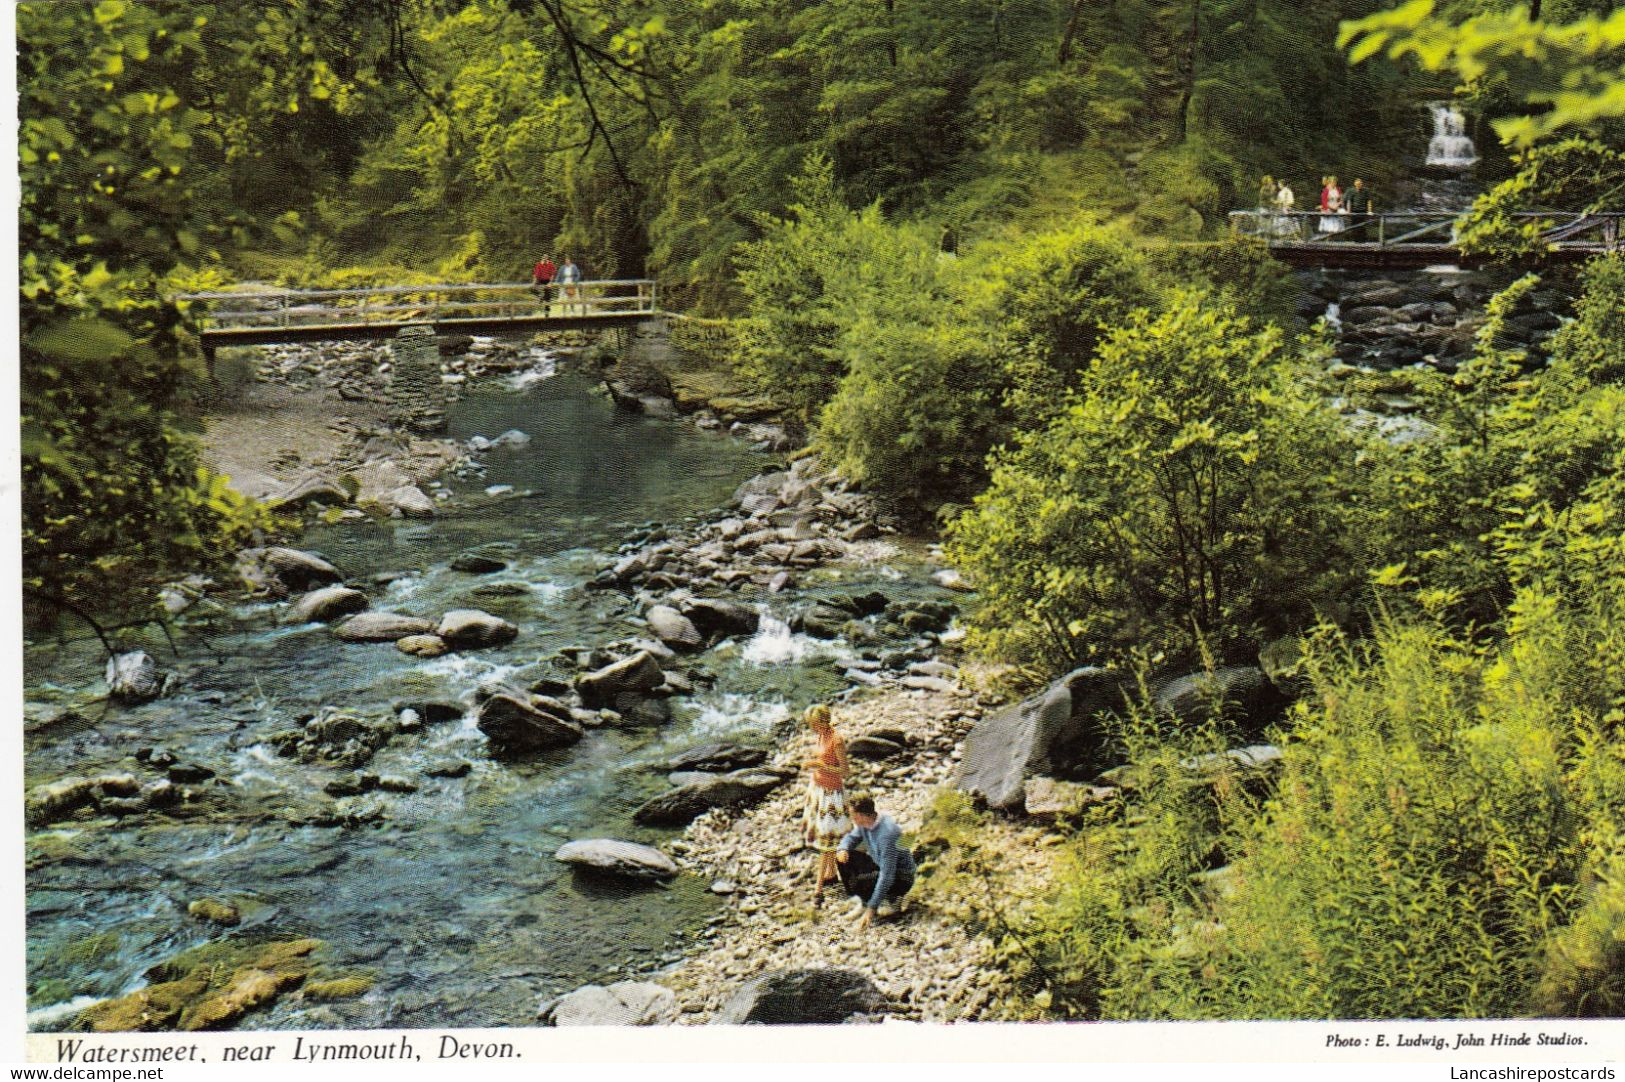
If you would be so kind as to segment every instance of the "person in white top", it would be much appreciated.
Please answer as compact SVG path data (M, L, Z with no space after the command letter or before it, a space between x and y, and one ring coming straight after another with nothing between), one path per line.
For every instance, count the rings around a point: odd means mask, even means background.
M1295 196L1289 185L1282 180L1275 195L1275 204L1278 215L1275 224L1275 233L1279 236L1293 236L1298 232L1295 220L1291 217L1295 204Z

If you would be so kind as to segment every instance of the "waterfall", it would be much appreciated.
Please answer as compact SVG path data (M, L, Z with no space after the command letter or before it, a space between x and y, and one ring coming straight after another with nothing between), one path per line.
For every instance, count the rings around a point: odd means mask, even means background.
M1433 118L1434 132L1429 144L1425 161L1426 166L1450 169L1465 169L1475 164L1478 158L1474 144L1465 134L1465 120L1458 109L1446 103L1432 103L1429 107Z

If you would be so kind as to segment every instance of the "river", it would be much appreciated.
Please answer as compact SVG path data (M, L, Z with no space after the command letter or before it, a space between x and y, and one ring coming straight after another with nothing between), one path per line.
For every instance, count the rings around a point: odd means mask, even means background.
M59 1028L87 1003L140 988L151 965L223 935L318 937L331 968L376 979L365 996L316 1005L289 996L243 1021L248 1028L532 1025L537 1001L579 985L673 962L717 908L706 883L685 875L663 889L613 890L571 874L550 855L569 838L616 837L655 842L674 833L633 826L632 809L670 784L650 765L694 744L727 737L770 746L804 705L848 687L840 662L855 652L842 641L791 636L782 618L811 597L880 587L895 596L938 597L919 554L899 545L874 563L830 566L783 595L742 594L772 615L753 641L724 643L688 667L700 678L697 694L674 700L675 721L660 730L595 729L569 750L514 762L493 760L474 721L475 693L483 682L574 674L557 653L649 633L624 594L581 589L627 539L718 515L739 483L775 460L727 436L616 410L595 392L588 373L550 358L535 372L475 384L448 411L449 436L461 440L521 429L530 440L482 453L483 474L447 479L456 499L437 520L374 519L313 528L299 544L330 559L382 609L430 616L454 607L479 607L517 623L522 634L508 647L420 660L384 644L340 643L324 626L279 624L284 606L218 593L219 611L183 619L177 659L159 637L141 644L179 677L179 689L148 705L121 708L99 700L102 653L94 640L32 643L26 652L28 787L68 777L131 772L144 779L163 752L213 772L198 808L118 819L85 814L29 833L27 940L31 1028ZM457 703L463 718L395 736L364 768L416 787L331 800L321 787L346 771L279 756L268 738L326 707L345 707L365 718L391 718L401 700ZM227 931L187 914L198 898L224 899L242 911L242 925ZM472 549L508 562L508 571L486 577L450 571L448 560ZM430 767L458 759L471 765L464 777L431 776ZM326 811L337 808L355 825L315 825ZM516 584L505 597L474 591L495 581Z

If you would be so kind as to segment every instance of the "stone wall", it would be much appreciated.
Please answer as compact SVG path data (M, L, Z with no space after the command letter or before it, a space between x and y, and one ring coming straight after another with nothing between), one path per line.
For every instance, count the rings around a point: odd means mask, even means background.
M425 434L443 431L445 424L445 394L437 338L432 328L425 326L410 326L402 328L393 341L393 361L390 384L392 425L403 430Z

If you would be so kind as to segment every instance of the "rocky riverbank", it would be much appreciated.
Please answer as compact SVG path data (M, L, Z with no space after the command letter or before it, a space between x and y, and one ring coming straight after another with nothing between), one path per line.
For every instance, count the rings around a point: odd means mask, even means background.
M387 391L392 354L389 344L328 343L264 347L222 355L217 368L220 389L209 407L202 438L203 461L213 470L228 477L233 490L291 514L330 507L351 518L367 514L432 515L440 475L464 459L466 451L453 442L403 431Z
M829 890L821 908L812 906L813 851L803 844L800 819L804 788L798 780L748 812L711 811L669 847L685 870L709 880L713 891L725 897L724 916L706 932L700 948L660 980L674 991L683 1023L712 1022L750 980L774 970L833 969L854 972L871 982L880 995L872 1015L913 1021L946 1022L996 1018L998 1001L1014 992L991 937L971 928L921 886L898 915L858 930L861 903ZM952 690L936 692L899 688L861 697L836 710L835 723L852 744L854 768L850 790L866 792L904 828L906 843L923 824L960 758L962 738L988 705L973 691L959 686L955 669ZM1041 824L1012 820L991 823L987 845L1020 856L1021 865L1006 865L1006 886L1014 893L1042 884L1048 863ZM813 749L809 741L798 735L774 761L790 769ZM921 883L932 874L929 857L922 852Z

